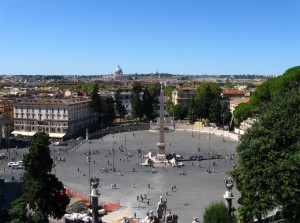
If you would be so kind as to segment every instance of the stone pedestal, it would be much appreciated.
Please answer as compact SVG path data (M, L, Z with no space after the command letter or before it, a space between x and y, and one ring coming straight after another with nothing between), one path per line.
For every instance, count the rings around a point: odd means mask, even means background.
M94 188L93 188L91 192L91 193L90 197L91 195L92 207L92 222L94 223L98 223L98 196L99 198L98 190Z
M165 156L165 143L163 142L158 142L157 147L158 145L158 156Z
M234 197L231 191L227 190L223 196L227 203L228 211L228 213L231 217L232 207L232 201L234 198Z

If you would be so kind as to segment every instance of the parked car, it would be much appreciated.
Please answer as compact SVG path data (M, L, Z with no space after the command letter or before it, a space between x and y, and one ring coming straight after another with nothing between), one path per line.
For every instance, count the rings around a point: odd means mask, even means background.
M83 140L83 137L81 136L76 139L78 140Z
M17 161L16 163L20 164L18 165L23 165L23 161Z
M12 163L12 168L14 169L18 169L17 168L20 164L19 165L16 161L13 165Z
M23 165L19 164L16 168L17 169L23 169Z
M11 167L16 163L14 162L8 162L7 166L10 167Z

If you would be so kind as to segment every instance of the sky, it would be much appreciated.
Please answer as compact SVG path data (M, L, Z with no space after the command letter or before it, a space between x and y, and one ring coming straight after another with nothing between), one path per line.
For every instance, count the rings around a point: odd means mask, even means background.
M163 73L201 75L203 74L216 75L258 74L263 75L282 75L288 68L300 65L300 0L295 0L0 0L0 74L49 75L88 75L111 74L119 64L125 74L131 73Z

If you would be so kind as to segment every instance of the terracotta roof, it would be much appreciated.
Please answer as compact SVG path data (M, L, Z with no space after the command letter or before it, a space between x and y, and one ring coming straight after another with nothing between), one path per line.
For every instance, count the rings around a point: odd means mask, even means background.
M222 91L223 96L224 95L231 94L238 94L243 95L246 93L244 91L234 90L225 90L227 91Z
M77 97L75 98L70 98L64 99L66 98L60 99L52 99L54 98L48 99L33 99L23 100L14 104L15 105L55 105L66 105L77 104L86 102L90 102L92 100L88 97Z
M249 98L238 98L230 100L230 103L235 104L245 103L249 101L251 99Z

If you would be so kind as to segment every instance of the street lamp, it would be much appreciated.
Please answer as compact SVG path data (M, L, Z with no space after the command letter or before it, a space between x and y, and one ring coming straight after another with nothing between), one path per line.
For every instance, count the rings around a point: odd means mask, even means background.
M198 140L199 138L198 145L198 150L200 153L200 131L201 117L199 120L199 133Z
M101 115L101 140L103 140L103 113L99 114Z
M192 116L191 120L192 124L191 122L192 126L192 137L194 137L193 131L194 119L194 112L192 108L191 112Z
M113 133L113 145L112 149L113 157L113 172L115 172L114 162L115 156L114 142L114 131Z
M127 150L126 145L126 131L125 134L125 152Z
M210 161L211 157L210 152L210 131L208 134L209 146L208 150L208 154L209 158L208 156L209 162L208 174L209 173L211 173L210 166Z
M223 122L223 142L225 142L224 135L224 127L225 129L224 122L224 116L225 116L223 112L222 116Z

